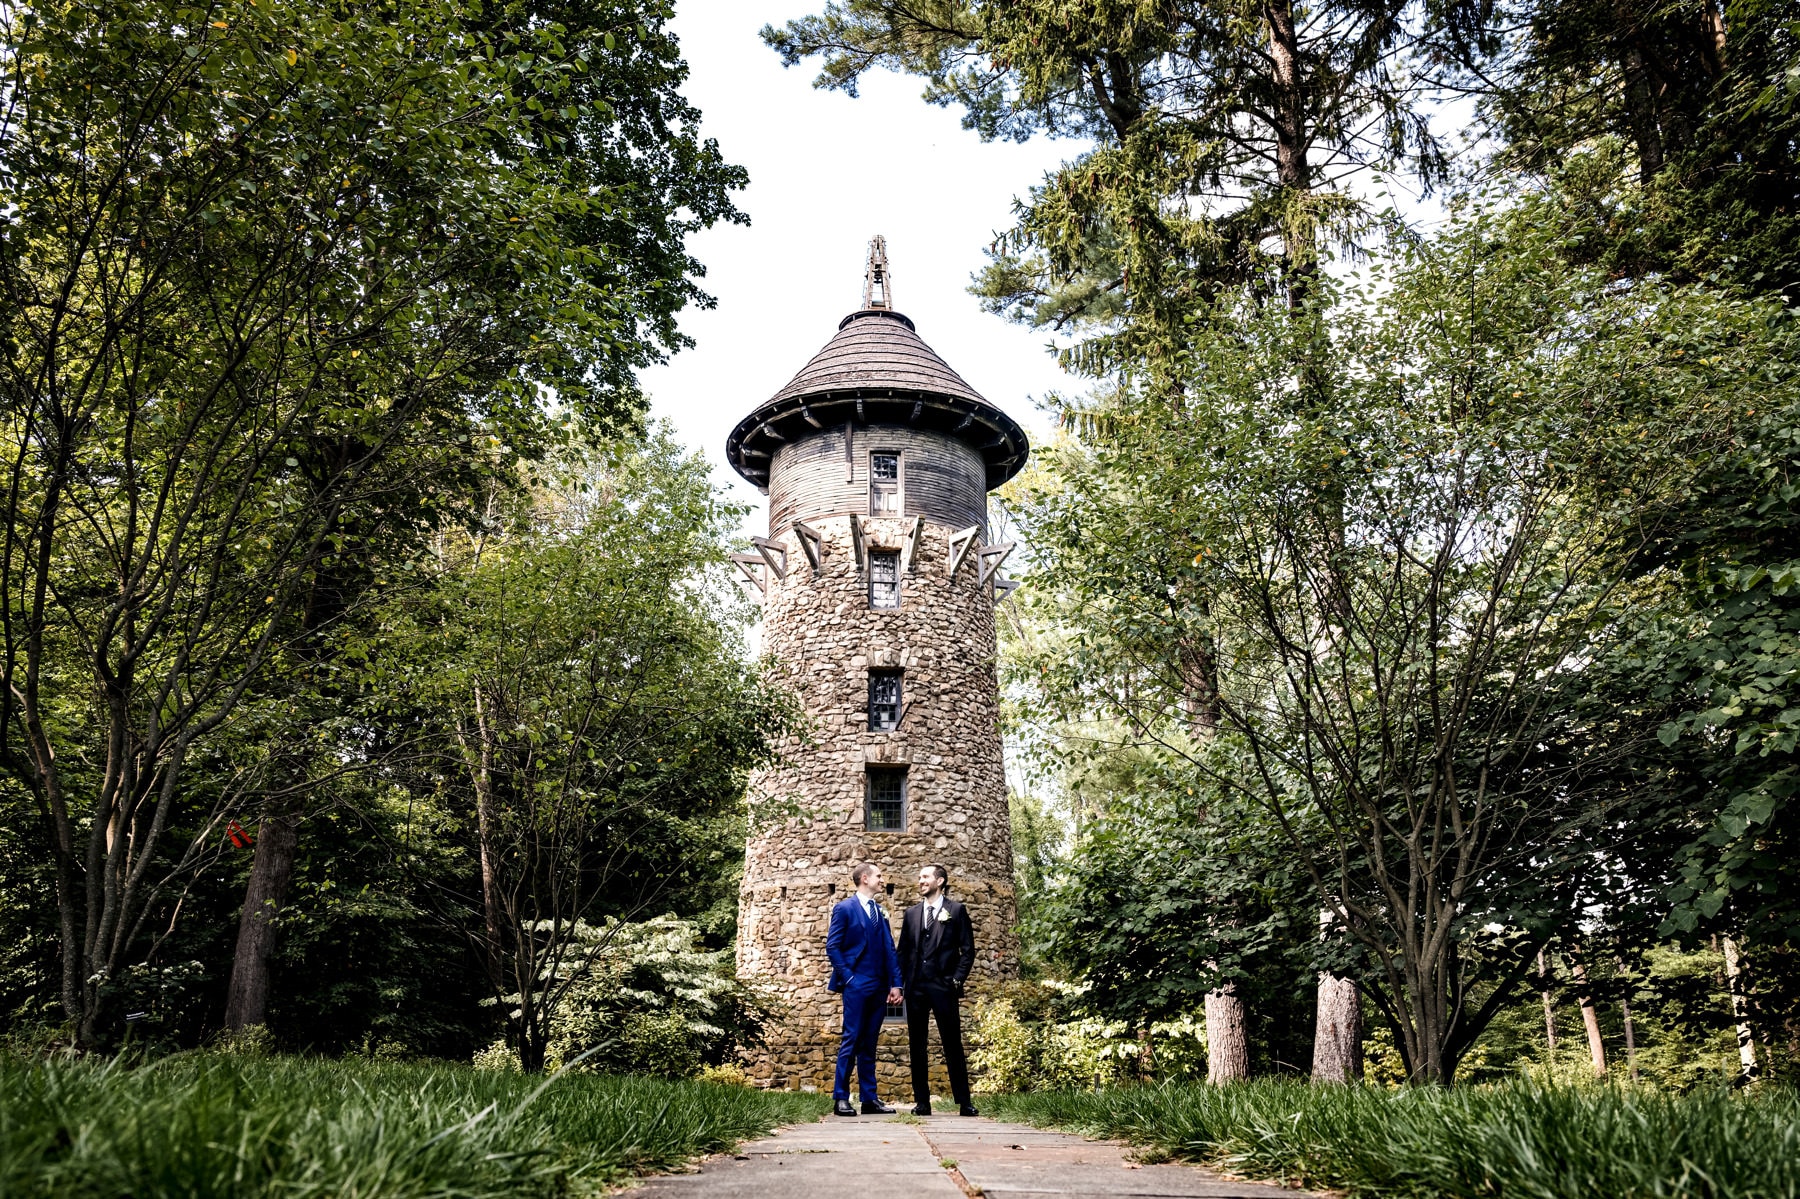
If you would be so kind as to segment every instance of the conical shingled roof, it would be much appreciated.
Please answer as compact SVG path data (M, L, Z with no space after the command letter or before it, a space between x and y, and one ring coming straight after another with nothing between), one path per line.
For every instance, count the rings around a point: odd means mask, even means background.
M909 318L887 309L863 309L844 318L836 335L773 397L774 401L851 389L895 389L963 399L983 405L986 401L923 341Z
M974 390L921 339L910 319L888 308L866 307L843 318L835 335L781 390L738 424L727 440L727 458L741 475L765 491L768 485L770 464L781 444L847 423L909 426L941 432L974 446L987 464L987 488L998 487L1023 467L1028 454L1028 441L1018 424Z

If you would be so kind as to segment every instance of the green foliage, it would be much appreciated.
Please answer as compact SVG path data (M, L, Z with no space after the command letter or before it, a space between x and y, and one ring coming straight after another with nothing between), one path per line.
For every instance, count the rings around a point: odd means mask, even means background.
M388 770L369 769L334 780L313 793L320 810L304 823L292 883L279 919L266 1024L279 1045L290 1052L334 1054L363 1052L366 1046L384 1044L410 1055L460 1060L490 1036L491 1014L477 1006L487 989L460 925L446 920L432 889L466 885L468 856L465 821L436 794L394 787ZM222 895L211 910L229 913L242 901L242 874L233 874L237 893ZM196 1004L196 1015L209 1024L218 1021L216 1006ZM186 1046L203 1034L204 1025L175 1041ZM229 942L209 955L214 961L230 951Z
M1682 571L1681 601L1647 631L1633 667L1647 671L1656 689L1680 705L1658 732L1694 785L1714 796L1710 822L1680 849L1680 880L1664 933L1719 928L1721 917L1754 942L1791 943L1800 935L1800 914L1793 908L1794 863L1800 855L1794 801L1800 782L1795 753L1800 720L1800 564L1794 560L1794 537L1800 530L1800 407L1785 384L1791 361L1781 357L1762 366L1766 384L1744 400L1742 432L1730 452L1712 461L1675 508L1665 553Z
M1206 1076L1204 1024L1186 1016L1140 1026L1071 1013L1048 1019L1044 1014L1022 1013L1016 996L1001 996L977 1000L968 1031L973 1085L982 1092L997 1093L1101 1088L1145 1078L1186 1081Z
M121 1063L0 1060L0 1193L72 1199L113 1195L231 1197L290 1195L297 1190L339 1195L457 1195L483 1199L597 1192L636 1173L664 1169L766 1132L779 1123L816 1119L827 1107L822 1097L701 1084L568 1073L548 1081L461 1067L194 1054L131 1068Z
M1047 920L1044 903L1062 847L1063 831L1056 817L1036 795L1009 791L1009 814L1015 885L1015 898L1022 940L1022 967L1029 972L1042 970L1048 949L1044 939L1054 932Z
M1790 1089L1749 1096L1713 1089L1678 1097L1635 1088L1555 1086L1530 1081L1458 1089L1331 1087L1272 1081L1221 1087L1169 1085L1091 1093L1067 1092L993 1097L986 1105L1003 1118L1122 1138L1186 1158L1223 1164L1235 1172L1360 1195L1451 1197L1531 1195L1552 1199L1761 1199L1800 1192L1800 1098Z
M1587 964L1593 1002L1606 1051L1609 1076L1620 1081L1637 1081L1676 1093L1730 1086L1741 1072L1721 953L1711 946L1688 951L1673 945L1655 945L1631 956L1629 972L1618 961L1590 960ZM1550 990L1556 1044L1549 1046L1542 994L1532 989L1500 1008L1465 1062L1459 1076L1478 1084L1525 1077L1574 1084L1590 1083L1595 1077L1577 991L1552 952L1552 970L1565 976L1552 979ZM1393 1084L1405 1078L1389 1033L1383 1028L1371 1032L1369 1079ZM1628 1006L1633 1023L1632 1048L1626 1045L1623 1014ZM1764 1072L1784 1077L1782 1064L1764 1062Z
M1800 117L1800 32L1790 7L1773 0L1744 0L1714 5L1599 3L1589 0L1531 0L1490 9L1497 24L1513 24L1518 32L1472 73L1488 128L1497 135L1499 165L1552 180L1579 199L1570 209L1578 235L1562 246L1576 260L1603 263L1611 272L1640 278L1663 272L1684 281L1709 279L1756 291L1781 292L1800 282L1800 161L1794 136Z
M970 1033L972 1078L976 1087L984 1091L1089 1088L1124 1082L1135 1073L1137 1046L1125 1024L1094 1019L1075 1019L1052 1022L1028 1022L1020 1018L1010 998L982 999L974 1007Z
M768 1001L736 977L732 950L703 950L693 923L667 915L650 921L597 928L578 924L565 955L586 964L585 973L570 986L552 1018L548 1062L552 1069L583 1055L581 1068L610 1073L639 1073L674 1078L696 1078L704 1069L721 1067L738 1047L754 1044L768 1013Z
M738 510L720 501L700 457L686 455L660 430L635 449L612 448L562 464L527 498L496 512L489 528L442 537L431 586L383 609L375 633L357 646L371 719L389 738L406 741L407 792L437 792L461 818L479 889L470 907L444 915L469 930L490 976L490 995L508 995L512 1041L534 1071L546 1061L557 1012L626 924L665 903L691 911L713 907L727 891L743 837L743 783L791 718L791 702L768 684L743 647L749 607L723 580L727 539ZM614 1029L651 1044L681 1040L677 1028ZM656 1067L690 1074L699 1061Z
M685 75L661 4L551 7L438 0L211 9L158 0L0 13L0 371L6 452L2 597L9 634L0 663L0 765L60 910L58 998L86 1046L116 1039L128 977L204 875L219 876L223 823L265 806L276 819L298 819L316 776L343 772L348 702L322 667L442 521L471 515L497 480L575 437L634 431L643 410L634 371L681 344L674 314L702 296L682 240L692 230L736 215L728 195L744 178L701 139L678 88Z
M1119 817L1084 830L1093 851L1072 866L1066 945L1107 996L1117 975L1148 1013L1185 1007L1232 952L1265 959L1282 925L1303 945L1321 910L1345 914L1321 944L1317 965L1357 976L1390 1023L1413 1071L1445 1076L1523 980L1537 947L1599 906L1624 925L1664 895L1675 853L1646 832L1678 837L1719 795L1683 788L1655 752L1668 701L1612 667L1644 652L1640 636L1683 606L1663 547L1694 527L1679 512L1723 465L1756 453L1761 417L1797 404L1795 327L1780 306L1697 289L1619 285L1548 253L1533 203L1469 211L1430 241L1382 253L1341 289L1321 284L1323 327L1279 309L1240 307L1187 333L1180 405L1145 403L1135 390L1064 410L1086 437L1051 448L1010 495L1036 567L1023 603L1031 631L1009 645L1008 678L1071 790L1110 792ZM1074 762L1092 761L1130 782L1095 788ZM1626 853L1634 865L1615 876L1594 866ZM1123 900L1114 932L1090 917Z
M1430 185L1443 177L1446 162L1408 77L1420 23L1405 5L1382 0L1300 8L1281 0L1250 9L1216 0L1122 0L1074 5L1058 0L892 3L887 0L833 0L819 13L762 32L788 66L813 56L822 60L817 85L852 91L863 72L885 66L923 77L928 101L962 107L965 125L988 137L1068 136L1094 143L1031 190L977 289L992 309L1024 322L1080 332L1085 339L1062 356L1066 369L1095 378L1145 373L1167 387L1166 360L1179 351L1184 320L1225 296L1287 291L1297 300L1309 287L1325 244L1346 244L1373 230L1379 221L1342 180L1357 167L1404 168Z

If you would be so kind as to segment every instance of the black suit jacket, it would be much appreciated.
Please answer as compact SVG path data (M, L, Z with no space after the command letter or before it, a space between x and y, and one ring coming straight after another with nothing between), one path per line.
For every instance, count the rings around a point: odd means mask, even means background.
M947 897L942 901L943 911L950 917L929 929L925 927L926 904L922 902L912 905L904 914L899 946L900 964L904 985L909 986L916 980L937 981L961 989L973 967L975 952L972 922L964 905Z

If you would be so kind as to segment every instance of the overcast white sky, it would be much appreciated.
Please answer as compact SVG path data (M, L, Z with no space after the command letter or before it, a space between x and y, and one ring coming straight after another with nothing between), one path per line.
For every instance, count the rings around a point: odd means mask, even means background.
M897 309L913 318L922 337L979 392L1024 424L1035 438L1045 427L1033 398L1066 385L1044 347L1048 339L984 313L966 289L995 233L1009 226L1012 201L1080 145L1071 142L983 143L960 126L960 113L924 104L919 80L890 75L869 79L857 99L811 87L816 68L785 69L757 35L760 27L816 11L818 2L681 0L674 24L692 71L686 93L703 113L703 129L751 178L737 203L752 218L749 226L720 226L693 239L692 250L708 269L704 287L719 299L716 310L687 312L681 324L697 345L642 376L656 415L672 420L681 438L715 462L715 479L735 484L740 498L762 499L724 463L723 442L736 421L774 393L830 338L843 315L859 307L867 241L875 232L887 236ZM760 531L766 517L759 512L750 522Z

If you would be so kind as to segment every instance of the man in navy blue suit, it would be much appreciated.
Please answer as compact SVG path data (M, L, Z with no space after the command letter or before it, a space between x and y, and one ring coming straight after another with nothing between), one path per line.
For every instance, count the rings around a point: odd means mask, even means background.
M858 1110L849 1103L849 1076L853 1058L859 1081L862 1114L894 1113L894 1108L879 1101L875 1071L875 1055L886 1006L900 1002L902 995L901 971L890 924L877 899L884 893L880 868L865 862L851 872L857 890L832 908L826 946L832 970L829 990L843 995L843 1031L837 1060L834 1093L834 1110L838 1116L856 1116Z

